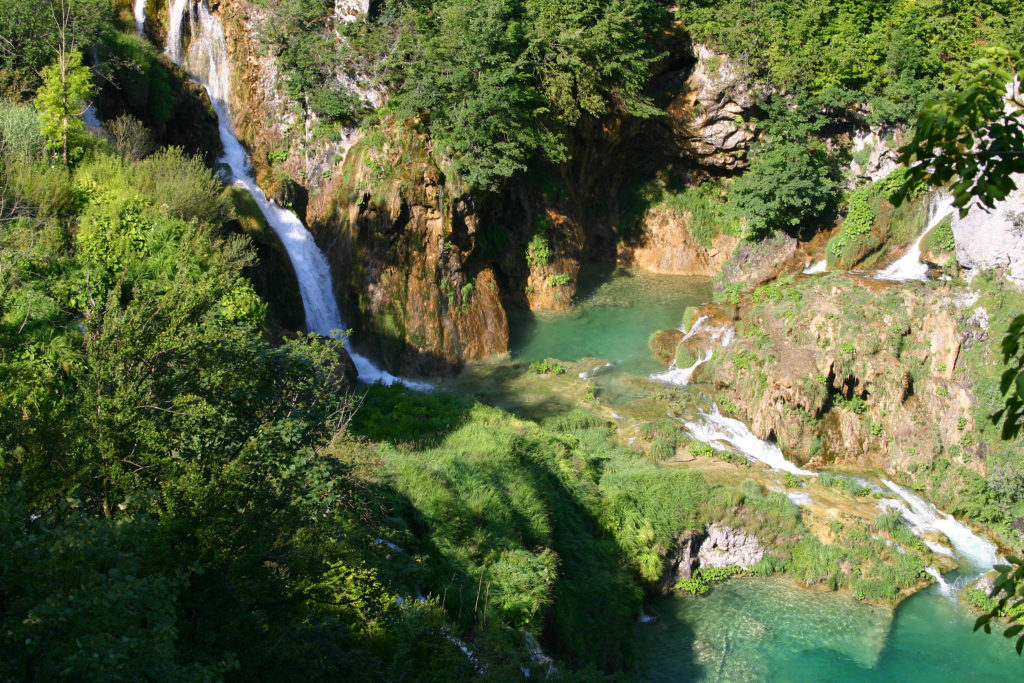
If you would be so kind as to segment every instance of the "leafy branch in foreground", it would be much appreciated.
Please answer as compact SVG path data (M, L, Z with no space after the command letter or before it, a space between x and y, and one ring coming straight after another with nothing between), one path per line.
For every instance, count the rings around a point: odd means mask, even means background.
M1018 608L1024 606L1024 563L1016 557L1008 556L1007 560L1011 565L1002 565L994 567L998 576L990 593L992 597L1000 596L997 604L992 610L978 618L975 624L974 631L983 628L986 633L991 633L991 622L993 618L1001 614L1013 613ZM1015 617L1016 624L1009 627L1004 631L1003 636L1007 638L1017 637L1016 644L1016 649L1019 655L1024 653L1024 625L1019 617Z
M986 48L983 57L972 63L960 78L959 87L944 98L925 107L915 127L913 139L901 148L899 160L909 168L906 182L896 195L897 203L923 182L936 187L949 184L956 205L964 216L974 200L991 209L1017 187L1011 175L1024 172L1024 130L1019 121L1024 114L1024 100L1017 75L1024 72L1024 63L1019 52L1000 46Z

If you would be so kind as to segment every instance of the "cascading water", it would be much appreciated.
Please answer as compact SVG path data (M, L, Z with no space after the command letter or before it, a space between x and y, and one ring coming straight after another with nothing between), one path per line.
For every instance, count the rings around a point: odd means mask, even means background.
M679 368L674 360L668 369L662 372L651 374L649 378L653 380L677 386L686 386L692 381L692 377L697 368L712 358L715 344L720 348L724 348L730 344L734 336L734 332L731 327L710 329L710 340L711 346L703 351L695 360L693 364L685 368ZM699 332L704 331L707 325L708 316L701 316L692 325L690 331L685 334L680 343L685 342Z
M133 7L134 21L136 33L140 35L143 35L146 16L147 0L134 0Z
M727 450L730 446L749 459L764 463L772 468L788 472L795 475L818 476L814 472L802 469L786 459L778 445L758 438L741 421L721 415L717 405L713 405L710 412L702 412L698 420L684 422L685 426L692 436L718 450Z
M166 41L166 52L174 63L183 66L184 62L182 31L186 14L189 9L190 0L172 0L169 9L169 23Z
M953 212L953 197L945 193L941 192L934 194L929 204L929 218L924 229L906 253L894 263L874 275L875 279L899 282L914 280L926 280L928 269L926 264L921 261L921 243L926 234Z
M333 291L329 266L313 237L294 213L271 202L257 185L250 171L248 156L233 131L228 103L230 71L224 34L219 20L214 17L203 0L190 7L189 0L174 0L171 7L171 19L167 49L168 54L206 89L217 117L220 137L225 153L222 161L229 167L235 183L251 194L270 226L282 241L295 270L305 311L307 329L318 334L340 338L340 332L344 327ZM376 367L367 359L348 350L362 382L390 384L400 380ZM191 8L191 40L186 53L181 43L182 25L185 15ZM426 384L403 381L409 387L424 390L430 387Z
M821 259L821 260L813 264L808 265L803 271L804 274L818 274L827 272L827 259Z
M940 531L949 539L958 555L967 561L971 569L980 574L992 569L998 560L996 546L992 543L974 533L971 529L954 518L939 511L932 505L889 480L881 479L885 486L898 495L905 504L895 501L889 501L888 505L899 510L904 518L918 535L931 531Z

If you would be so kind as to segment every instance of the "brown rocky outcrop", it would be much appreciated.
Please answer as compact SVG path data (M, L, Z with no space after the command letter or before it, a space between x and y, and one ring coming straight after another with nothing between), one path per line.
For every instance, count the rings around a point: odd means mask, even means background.
M666 109L677 131L678 140L684 141L686 151L701 165L733 170L746 166L747 150L757 134L754 126L744 118L756 102L758 96L749 76L728 56L715 53L710 47L695 43L692 48L695 63L683 87Z
M692 234L689 228L691 217L687 215L680 215L668 209L657 208L648 212L644 217L642 235L636 244L620 245L619 259L655 273L688 276L714 276L729 258L740 241L736 236L721 234L714 237L705 244Z
M464 199L446 200L443 179L426 154L422 139L411 131L395 125L388 143L379 149L366 145L353 149L342 176L346 180L333 187L333 193L314 196L308 210L309 220L330 262L339 304L347 323L363 332L354 343L378 353L390 370L407 376L453 372L463 362L506 352L508 341L508 324L494 268L472 258L478 231L478 219L470 203ZM383 178L376 173L385 159L393 174Z
M769 284L753 294L754 305L739 306L736 324L737 340L698 369L695 380L713 383L726 393L756 436L775 439L789 459L815 467L838 461L892 472L933 458L939 453L984 474L983 447L962 438L973 426L974 395L961 361L962 343L970 334L971 323L957 309L957 297L940 290L882 284L860 277L838 273L818 278L802 278L790 285ZM696 315L706 315L715 304L699 308Z

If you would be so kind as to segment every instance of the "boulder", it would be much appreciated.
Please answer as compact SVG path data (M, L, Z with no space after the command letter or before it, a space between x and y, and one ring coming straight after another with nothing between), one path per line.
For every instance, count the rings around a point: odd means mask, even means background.
M699 567L725 567L733 565L738 565L747 569L761 561L765 555L765 551L756 537L730 527L713 523L707 527L707 536L700 544L698 554Z

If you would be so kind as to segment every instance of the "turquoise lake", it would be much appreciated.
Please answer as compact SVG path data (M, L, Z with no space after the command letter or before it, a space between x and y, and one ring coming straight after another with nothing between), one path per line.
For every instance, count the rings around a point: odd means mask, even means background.
M806 589L784 578L744 578L718 584L703 596L671 596L649 606L658 620L638 626L641 649L638 671L641 681L779 681L833 683L860 681L956 682L972 680L996 683L1024 680L1024 658L1018 657L1010 642L999 635L972 632L975 616L933 586L903 601L895 610L861 603L846 592L835 593ZM513 310L510 314L512 356L523 363L550 357L565 361L598 358L617 363L604 377L645 376L665 368L647 350L651 333L679 326L686 307L706 302L711 296L711 280L657 275L618 267L614 272L594 270L582 273L582 290L572 311L544 314Z

